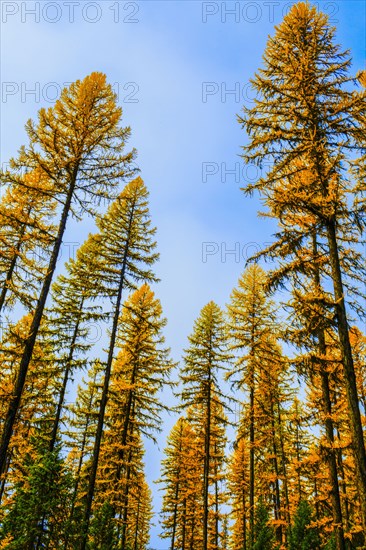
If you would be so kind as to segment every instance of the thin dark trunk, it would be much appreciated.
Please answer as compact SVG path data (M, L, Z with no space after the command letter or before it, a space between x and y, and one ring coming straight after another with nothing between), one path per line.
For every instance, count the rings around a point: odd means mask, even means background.
M300 445L299 430L298 409L296 404L296 417L297 415L296 422L296 457L298 466L297 469L297 483L298 489L299 503L302 499L302 489L301 476L300 457Z
M353 451L354 455L357 475L360 486L361 518L364 531L366 531L366 455L358 395L352 352L349 335L349 328L344 297L344 293L336 233L335 223L329 223L327 227L327 233L329 249L329 255L332 274L336 312L338 331L344 371L344 376L351 430Z
M127 468L126 473L125 485L123 499L123 503L122 526L121 550L126 550L127 528L128 517L129 509L128 511L129 494L131 474L131 467L132 451L130 447L127 460L128 460Z
M329 445L325 457L328 467L331 486L331 492L330 492L336 542L337 550L345 550L345 546L341 503L339 487L337 465L334 447L334 431L333 422L331 417L332 411L332 407L330 397L328 373L321 368L322 399L325 418L324 424L326 436Z
M347 492L347 485L345 472L344 468L342 450L340 445L337 450L337 462L341 480L341 486L343 497L344 509L343 514L347 531L350 529L350 521L349 502L349 498ZM340 433L337 427L337 438L340 442Z
M129 431L131 428L131 418L133 418L134 412L134 390L128 390L128 395L127 404L126 408L124 412L124 422L122 434L121 439L121 446L122 450L119 452L119 456L120 462L117 468L116 479L118 483L120 479L122 471L125 452L127 444ZM130 384L133 385L135 382L138 366L139 365L135 362L131 376ZM132 430L129 435L132 437Z
M249 544L250 550L252 550L254 541L254 483L255 471L254 467L255 463L254 448L255 439L254 420L254 381L252 380L250 391L250 451L249 486L249 525L250 529L249 536Z
M140 499L141 497L139 495L138 508L137 506L136 523L134 539L134 550L138 550L138 540L139 526L140 508Z
M329 376L324 361L327 352L326 341L324 330L321 327L317 332L318 343L320 359L319 363L322 393L322 401L324 417L324 425L328 447L325 458L328 467L331 489L330 493L336 546L337 550L345 550L345 543L343 527L342 511L339 487L337 465L334 441L334 426L332 416L332 406L329 383ZM314 280L317 290L321 291L320 273L316 262L318 254L316 236L314 233L313 238L314 270Z
M179 480L181 471L181 457L182 449L183 427L183 421L180 425L180 429L179 450L178 448L179 456L179 461L178 476L177 474L178 481L176 482L175 493L175 499L173 517L172 537L171 540L171 550L174 550L177 522L178 505L178 501L180 486Z
M218 482L217 478L218 474L217 461L215 461L215 549L218 550L219 548L219 495ZM216 454L216 446L215 444L215 456Z
M128 506L130 485L131 473L132 450L133 428L133 424L131 429L130 426L130 414L132 419L134 416L134 405L132 397L132 391L130 391L131 403L131 408L128 415L128 422L124 421L127 427L127 429L130 428L130 440L131 442L128 450L128 454L125 469L126 470L125 483L122 502L123 502L122 509L122 527L121 546L121 550L125 550L127 534ZM127 444L127 434L123 440L123 446L125 447ZM117 480L120 481L121 472L121 468L117 473ZM134 383L135 376L133 374L131 383ZM122 454L122 460L124 460L124 455L125 451L123 449Z
M6 462L3 474L2 475L1 483L0 488L0 505L3 497L4 495L6 483L6 477L10 467L11 460L11 456L8 456ZM9 455L11 454L10 452Z
M12 259L8 270L6 276L3 287L0 294L0 316L2 311L5 301L8 290L13 277L14 270L16 266L21 247L23 239L26 229L26 223L23 223L17 244L15 250L15 252ZM28 216L31 210L30 207L28 210Z
M278 455L276 441L276 434L274 416L274 407L272 401L271 406L271 425L272 435L273 457L273 467L276 478L274 483L275 487L274 496L275 511L275 515L276 519L281 519L281 502L280 495L279 478ZM282 529L281 524L276 531L278 541L282 544Z
M242 497L243 515L242 519L243 523L243 550L247 550L247 530L246 526L247 522L246 513L247 513L246 506L246 500L244 491L243 489Z
M282 426L282 419L280 407L280 403L277 401L278 420L279 426L280 443L281 453L281 459L283 482L283 487L285 496L286 508L287 525L287 529L289 536L291 533L291 520L290 507L288 487L288 480L286 462L286 455L284 447L283 435ZM285 534L286 537L286 531Z
M74 515L76 499L80 480L81 471L83 463L85 446L86 442L86 433L84 433L82 447L77 470L76 475L76 480L73 493L72 499L72 503L70 512L69 517L69 522L70 526L71 526ZM69 532L67 532L64 548L64 550L67 550L68 546L69 538Z
M57 262L64 234L74 192L76 181L76 173L75 171L72 183L70 185L64 206L57 235L42 288L36 307L28 336L25 342L23 354L20 363L17 377L12 398L11 398L4 424L0 448L0 472L3 472L6 460L6 457L16 418L19 407L29 365L32 358L33 351L40 326L44 310Z
M133 424L131 430L131 421L134 416L134 390L129 390L126 410L125 412L124 425L122 433L121 442L122 451L119 452L120 463L117 468L116 481L118 482L121 476L127 443L129 430L130 430L130 438L132 442L133 430ZM131 463L132 450L130 445L128 452L126 473L127 471L126 482L123 501L123 509L122 534L121 543L121 550L125 550L127 529L128 500L129 490L129 483L131 471L130 461ZM135 362L132 373L130 383L132 386L135 382L138 367L138 363Z
M211 378L209 374L209 378L207 382L207 400L206 404L207 408L206 413L205 439L204 448L204 470L203 505L203 550L208 550L208 515L209 478L210 456L211 432Z
M65 395L68 381L72 366L73 356L74 352L74 348L78 334L80 324L81 314L84 302L84 298L82 298L79 308L78 316L72 339L70 346L69 353L67 358L63 381L56 412L56 416L53 425L49 446L49 450L52 452L54 449L58 432L62 409L64 404Z
M122 300L122 292L124 287L126 266L129 249L129 240L127 240L124 253L121 270L118 290L110 341L108 356L105 372L102 394L98 418L98 422L95 439L92 462L87 495L84 519L84 526L80 550L85 550L87 542L90 519L93 498L101 443L103 431L105 413L108 396L109 385L117 332ZM128 232L129 237L134 213L133 208L130 216Z
M121 510L118 514L118 521L117 523L116 538L118 542L120 539L121 523L122 521L122 517Z
M71 527L74 514L75 506L78 490L85 452L86 445L87 439L87 434L90 423L90 418L91 417L87 416L86 421L85 428L83 436L79 459L78 466L75 477L76 480L73 493L72 499L72 503L68 521L70 527L67 531L65 543L64 550L67 550L68 546L69 538L69 532ZM89 409L91 409L94 395L92 395L89 402ZM96 382L96 376L93 381Z
M175 550L175 538L176 534L177 518L178 505L179 487L179 482L176 483L175 494L175 500L173 516L172 539L171 537L171 550Z
M318 522L320 519L319 498L318 500L318 488L317 483L316 476L314 476L314 489L315 505L316 521Z
M191 526L191 536L190 541L189 550L195 550L194 545L195 541L194 539L196 524L195 518L196 504L194 500L191 516L192 517Z
M185 496L183 503L183 513L182 532L182 550L185 550L186 528L186 520L187 522L186 516L187 504L187 500Z
M129 436L131 441L133 436L133 424L131 425L131 421L133 420L135 403L133 390L129 390L128 393L127 405L124 412L124 421L121 439L121 451L119 451L119 458L120 462L117 467L115 484L118 485L124 465L125 454ZM121 546L121 550L125 550L126 540L127 518L128 510L129 482L131 471L130 461L131 463L132 450L130 445L128 452L126 472L127 472L126 483L123 500L124 501L123 508L122 531ZM131 375L130 384L132 386L134 385L138 371L139 363L135 361L133 367Z

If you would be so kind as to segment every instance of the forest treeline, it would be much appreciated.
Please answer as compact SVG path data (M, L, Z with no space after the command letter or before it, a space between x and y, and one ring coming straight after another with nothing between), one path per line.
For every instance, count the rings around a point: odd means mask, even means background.
M346 550L366 548L366 337L360 328L365 320L365 281L366 73L352 74L350 53L341 49L326 16L308 3L295 4L269 38L261 67L251 81L257 97L250 108L244 107L238 120L247 136L242 160L262 168L258 182L244 185L244 195L259 194L266 215L278 224L273 244L255 256L243 272L224 310L211 301L199 312L179 366L172 358L164 337L165 317L155 292L157 252L156 230L149 212L149 192L135 165L136 151L127 148L130 129L122 126L122 111L105 75L96 72L64 89L53 106L39 111L37 120L26 122L28 141L1 174L3 194L0 203L0 316L4 328L0 346L0 500L0 548L14 550L55 549L148 550L150 524L160 522L162 542L174 550ZM145 440L158 441L166 411L178 417L167 440L156 491L162 491L162 510L153 518L152 493L145 476ZM92 220L96 228L61 269L60 250L72 220ZM95 326L103 327L103 351L94 345L90 334ZM74 381L82 378L75 401L68 399ZM179 404L172 407L167 396L173 391Z

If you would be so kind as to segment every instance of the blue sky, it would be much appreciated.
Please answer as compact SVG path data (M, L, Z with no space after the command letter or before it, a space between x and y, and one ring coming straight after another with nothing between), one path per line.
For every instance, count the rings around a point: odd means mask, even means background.
M151 212L158 229L158 240L161 257L157 270L162 280L156 290L168 319L166 336L174 357L178 360L194 321L203 305L212 299L223 307L244 267L245 258L271 240L273 224L257 218L258 199L246 199L240 190L245 178L255 179L255 167L241 167L239 153L247 138L235 119L243 103L250 101L248 81L260 64L267 38L292 3L283 1L243 2L158 1L148 0L135 2L115 1L8 1L2 0L1 69L2 90L1 107L1 162L5 164L25 140L24 124L40 107L50 105L64 84L82 78L92 71L104 71L119 95L119 100L124 110L124 124L132 127L132 137L128 145L138 148L138 165L151 194ZM365 0L317 2L338 28L337 38L343 47L351 49L354 61L354 72L364 67L365 51ZM166 434L174 420L167 418L158 451L148 444L148 481L158 478L160 460ZM93 228L93 221L86 219L80 224L70 224L65 241L80 244ZM169 545L157 539L157 527L152 530L151 547L161 550ZM64 260L71 247L64 245Z

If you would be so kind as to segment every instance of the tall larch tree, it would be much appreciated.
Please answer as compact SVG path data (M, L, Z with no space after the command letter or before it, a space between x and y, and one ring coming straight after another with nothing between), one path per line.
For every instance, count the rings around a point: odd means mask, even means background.
M103 364L98 359L90 365L87 380L82 379L82 383L78 386L76 402L67 406L67 426L64 433L66 437L66 446L69 450L68 459L73 476L73 484L70 501L70 511L67 519L70 528L65 541L64 550L77 545L80 539L80 530L79 526L82 521L84 509L83 505L86 495L90 465L98 419L99 406L103 384Z
M343 52L335 42L335 29L331 27L327 17L308 3L300 2L293 6L268 42L264 56L264 64L251 82L258 95L252 108L244 108L244 115L238 119L249 135L249 144L245 146L243 156L246 162L263 166L263 161L272 165L255 184L246 185L245 192L250 194L257 189L264 197L270 215L280 220L287 213L303 214L303 226L299 229L289 227L277 235L279 241L270 248L272 253L286 259L277 280L284 280L288 272L295 269L293 252L301 250L303 242L315 230L322 238L324 249L328 259L327 268L333 291L333 314L337 328L343 364L354 452L361 493L363 522L366 526L366 456L352 351L349 334L349 318L345 298L345 281L349 275L359 278L364 269L354 242L361 240L364 226L362 208L350 209L346 195L355 190L347 170L351 162L350 155L364 146L363 124L366 106L365 91L349 90L352 79L349 72L351 60L348 52ZM351 252L347 254L343 245L342 229L347 228ZM301 173L307 174L304 178L292 177Z
M233 381L234 386L247 391L249 396L249 479L249 546L250 550L253 544L255 501L255 451L256 441L255 426L256 422L255 413L255 403L258 390L258 378L262 363L270 360L274 352L269 342L269 337L273 331L274 318L273 306L266 296L265 289L266 275L262 268L256 264L252 264L244 273L240 279L237 288L233 290L228 310L229 319L228 323L231 342L230 346L235 353L235 366L227 376Z
M255 410L258 455L257 462L257 478L256 482L258 495L266 502L273 515L271 523L275 530L277 539L280 544L286 544L287 529L290 524L290 510L288 492L288 477L287 473L288 455L288 439L286 435L288 420L288 409L293 393L288 386L292 381L287 372L287 362L277 341L274 336L269 335L267 345L270 352L267 357L263 356L257 378L258 389L256 397Z
M231 457L228 475L228 487L231 497L230 501L231 507L231 515L233 522L231 529L230 546L232 550L248 550L248 535L247 528L249 484L249 446L247 441L243 436L235 442L233 452Z
M314 440L311 433L311 422L309 416L309 412L302 401L295 397L289 411L289 415L287 427L289 436L289 448L288 475L291 482L289 485L289 495L290 511L291 517L293 517L301 500L309 498L310 493L308 485L308 477L307 460L310 453L310 448Z
M338 477L338 470L335 446L335 432L333 410L330 388L330 378L331 374L329 369L327 336L332 325L329 304L332 304L332 299L324 289L325 285L321 274L325 258L319 251L317 234L313 233L309 239L308 245L304 242L298 258L298 270L302 272L301 280L296 274L293 282L292 299L290 303L293 313L290 324L292 328L287 331L288 339L302 352L296 363L300 366L299 373L304 375L311 387L316 379L321 388L321 398L319 402L321 411L317 418L325 432L325 438L327 442L324 454L331 489L329 494L331 502L336 543L339 550L344 550L345 546L340 489ZM294 224L294 215L291 220Z
M213 487L213 493L211 497L211 511L209 525L209 534L210 546L212 550L221 550L223 539L225 536L225 522L226 516L223 510L228 501L226 487L227 468L226 451L227 444L226 427L228 424L228 419L224 411L224 407L221 401L214 396L212 403L213 422L212 423L212 440L211 444L212 452L212 462L210 470L210 476Z
M192 407L192 414L196 413L193 409L197 407L198 417L201 423L201 428L203 435L203 528L202 546L203 550L208 550L209 546L210 489L212 484L211 468L214 456L213 442L214 422L214 409L221 406L225 407L226 397L220 389L220 372L227 370L231 360L231 355L228 349L227 333L222 311L214 302L209 302L202 310L194 325L193 333L189 338L189 347L185 350L184 361L180 376L183 386L181 397L182 407ZM222 416L218 422L227 423Z
M187 428L187 422L184 417L180 417L172 429L168 437L166 447L164 451L165 457L161 462L162 470L160 481L163 486L164 493L161 514L163 531L161 537L164 538L170 538L170 550L176 550L176 542L179 518L179 509L180 499L184 482L184 469L187 463L188 455L185 447L186 443L184 436Z
M119 543L121 550L127 550L130 534L131 499L136 480L135 453L139 446L138 442L141 436L155 440L155 434L161 430L162 422L162 413L169 409L162 401L160 392L169 386L170 371L174 365L169 356L170 350L164 346L165 339L162 333L166 321L162 316L162 308L160 302L155 296L148 284L142 284L125 303L119 325L117 344L121 349L114 363L111 377L110 392L106 414L106 427L102 447L99 467L101 482L106 488L105 493L109 498L115 513L121 515L121 525Z
M139 434L136 430L129 439L125 447L127 457L124 463L125 471L116 478L115 474L120 464L115 443L110 450L106 443L101 450L100 460L101 464L97 481L94 505L94 510L90 528L89 546L98 548L103 544L112 547L126 548L129 550L135 548L144 550L149 539L150 521L152 516L151 511L151 498L150 491L145 478L143 458L144 454L143 444ZM110 444L113 440L111 433L107 432L105 438ZM114 436L118 438L118 432L114 430ZM127 515L125 511L127 506L128 510Z
M219 396L212 392L211 402L210 441L208 471L209 492L208 497L208 522L207 527L208 535L208 550L217 550L221 548L224 531L224 524L226 516L224 512L224 507L227 503L226 480L226 448L227 444L226 429L229 423L225 410L230 410L225 406L224 395ZM195 457L196 463L200 466L199 471L204 474L206 458L205 450L207 417L206 403L195 403L188 407L187 414L187 421L196 437L196 448ZM198 534L200 530L202 535L202 527L205 491L205 477L203 474L203 483L198 483L201 493L197 499L197 492L193 492L196 520L194 527ZM197 486L197 468L193 468L189 475L191 487ZM198 528L198 513L201 517L201 529Z
M107 358L105 364L103 389L102 393L90 475L88 492L86 498L84 539L82 550L85 548L91 511L106 409L113 360L115 355L118 326L122 309L122 292L134 289L140 281L153 282L157 280L151 268L159 256L155 251L156 244L154 237L156 230L151 224L148 202L148 191L142 179L138 177L128 184L109 208L106 214L97 220L98 233L90 235L83 251L83 256L79 261L85 265L79 269L89 274L90 285L96 298L110 300L112 307L110 311L111 324Z
M18 186L21 182L20 172L39 170L50 183L52 198L60 204L58 225L50 252L37 302L32 312L32 321L19 366L13 396L9 405L4 424L0 446L0 472L3 471L7 453L28 370L57 263L67 223L71 213L78 217L85 211L93 212L95 204L103 200L111 199L118 184L131 172L130 163L133 157L133 153L124 154L125 142L131 131L120 126L122 111L116 104L116 96L106 81L105 74L93 73L82 81L77 81L63 91L53 107L39 110L38 122L28 121L26 128L29 138L29 144L20 149L18 157L11 160L11 170L1 175L1 181ZM45 194L48 200L49 191Z
M202 506L202 477L203 465L201 457L201 442L194 428L186 417L180 417L170 432L164 453L165 457L162 462L162 466L160 482L164 491L161 515L162 532L161 537L170 539L170 550L185 550L192 549L202 544L202 516L201 512Z
M335 432L335 441L334 446L337 462L343 521L346 540L350 540L352 544L356 546L362 543L362 535L364 531L362 524L360 489L355 466L355 459L352 446L352 440L349 415L347 413L347 402L344 390L344 373L338 341L334 332L329 332L327 339L327 352L330 386L330 398L333 405L333 421ZM350 330L350 335L355 362L356 375L358 379L359 357L353 338L354 334L354 326ZM362 393L360 385L358 385L361 405L362 403ZM312 389L312 397L316 393L316 388Z
M150 533L151 521L153 516L152 509L152 496L150 488L146 480L143 472L137 477L130 494L130 501L129 505L130 511L128 521L128 527L127 531L128 535L126 543L128 548L132 550L148 550L148 546L150 539Z

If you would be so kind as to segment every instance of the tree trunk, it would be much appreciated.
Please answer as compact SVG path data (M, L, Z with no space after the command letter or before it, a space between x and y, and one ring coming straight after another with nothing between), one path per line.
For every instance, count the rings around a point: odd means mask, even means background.
M69 516L69 523L71 527L74 514L76 499L77 496L83 462L85 454L85 450L87 439L87 432L90 424L89 421L91 417L87 416L86 421L80 453L77 471L76 470L75 478L76 480L73 493L72 500L71 508ZM65 544L64 546L64 550L67 550L68 546L69 538L69 529L66 534ZM92 395L89 402L89 408L91 411L92 402L94 395ZM93 381L96 382L96 376Z
M335 223L329 223L327 227L327 234L329 249L329 255L332 274L336 312L338 331L344 371L344 375L352 439L352 443L357 475L360 487L361 515L362 525L366 533L366 455L361 417L359 406L356 378L355 373L352 352L349 335L349 330L344 297L344 293L336 233Z
M330 398L328 374L325 370L321 369L322 400L325 419L325 432L329 447L326 451L326 455L325 458L328 466L331 489L330 493L333 516L334 528L337 550L345 550L345 544L343 528L342 512L339 487L337 466L334 445L334 429L331 415L332 413L332 407Z
M296 422L296 457L298 466L297 471L297 487L298 491L299 503L302 499L302 492L301 474L301 470L299 466L300 462L300 451L299 430L298 412L298 408L296 405L296 417L297 415Z
M75 171L71 182L63 209L57 236L50 259L47 273L45 277L39 298L36 307L28 336L25 342L24 349L14 389L14 394L10 401L8 410L4 424L0 448L0 473L3 471L6 460L6 456L13 430L14 425L19 407L29 365L32 358L33 351L40 326L46 302L51 285L64 234L76 183L76 171Z
M172 537L171 540L171 550L175 550L175 540L177 523L178 501L179 494L180 488L180 482L179 482L181 467L182 440L183 436L183 421L180 425L180 431L179 448L178 453L179 451L179 466L177 475L178 479L175 485L175 499L173 517Z
M141 497L139 496L138 506L137 510L136 519L136 524L134 538L134 550L138 550L138 540L139 528L140 510L140 499Z
M129 238L133 217L134 211L133 207L130 216L128 232L128 238L125 247L120 276L119 286L118 290L110 341L108 356L105 372L104 381L98 419L90 476L89 481L84 519L84 527L80 550L85 550L87 542L90 519L93 498L99 458L100 447L102 438L105 413L107 403L109 386L117 332L122 300L122 292L124 287L125 277L125 273L129 248Z
M254 463L255 460L254 453L255 433L254 428L254 381L252 381L252 386L250 389L250 451L249 494L249 525L250 529L249 534L249 550L252 550L254 541L254 482L255 478Z
M186 536L186 520L187 522L186 516L187 500L185 496L183 503L183 513L182 532L182 550L185 550L185 546L186 546L185 542Z
M191 515L192 519L191 524L191 535L189 547L189 550L195 550L194 546L195 542L194 538L196 526L195 516L196 506L195 500L193 503L193 507ZM182 548L182 550L184 549L184 545Z
M207 408L206 413L205 441L204 448L204 476L203 499L203 550L208 550L208 513L209 479L210 457L211 431L211 380L210 375L207 382L207 400L206 404Z
M274 407L272 401L271 406L271 428L272 434L273 460L273 468L276 478L274 483L275 487L274 495L275 513L275 518L281 521L281 503L279 481L279 475L278 456L276 440L276 435L274 415ZM276 534L278 542L282 544L282 526L280 525L276 530Z
M318 500L318 488L316 476L314 476L314 489L315 505L315 509L316 521L318 522L320 519L319 498Z
M340 483L342 491L343 499L343 515L345 523L346 529L350 531L350 520L349 503L349 499L347 491L347 487L346 476L344 468L343 461L342 449L340 446L337 450L337 462L338 468L340 475ZM337 440L341 442L341 436L337 427Z
M291 520L290 507L288 487L288 482L287 469L286 465L287 459L285 451L284 444L282 426L282 419L280 405L279 401L277 401L277 408L279 428L280 441L281 457L282 473L283 479L283 488L285 496L286 508L287 530L288 531L287 536L291 535Z
M243 523L243 534L242 532L243 538L243 550L247 550L247 529L246 506L246 500L244 490L243 491L242 497L243 515L242 519Z
M217 462L215 459L215 534L215 550L219 550L219 497L218 482L217 478L218 474ZM217 452L216 447L216 443L215 446L215 457Z
M12 280L14 269L15 269L18 257L21 247L26 228L26 223L23 223L17 244L15 250L15 252L12 259L6 276L6 280L4 281L4 285L1 291L0 296L0 314L1 314L5 301L7 293L9 289L9 285ZM30 207L28 210L28 216L31 210Z
M328 467L331 490L330 494L336 545L337 550L345 550L345 544L340 494L339 487L337 464L334 443L334 428L332 414L332 404L331 400L328 374L325 363L327 350L324 330L321 327L317 332L319 357L319 368L321 380L322 400L325 432L328 445L325 458ZM313 234L314 275L314 280L316 288L320 293L322 290L321 286L320 273L318 268L317 259L318 254L317 245L316 234Z
M7 457L7 458L3 474L2 473L0 488L0 505L4 495L6 484L6 477L10 467L11 459L11 453L12 455L11 451Z
M74 331L66 364L63 381L56 412L56 416L53 425L49 446L49 450L53 452L56 440L61 416L62 409L64 404L64 400L69 376L71 370L72 360L73 360L74 348L76 341L80 324L81 313L83 306L84 302L84 298L82 298L79 308L78 316L76 324Z
M133 424L131 430L130 425L134 415L134 391L129 389L128 398L121 441L122 450L119 457L121 462L118 466L116 476L117 484L121 476L127 443L129 430L130 428L130 437L132 443L133 429ZM126 540L127 521L128 509L129 483L131 471L130 463L132 455L131 445L128 450L128 454L126 472L126 484L124 493L123 504L122 534L121 545L121 550L125 550ZM130 382L132 386L135 382L136 376L138 369L138 364L135 362L133 369Z
M121 550L126 550L127 527L128 517L128 508L129 494L131 474L131 467L132 451L130 447L128 457L128 461L126 473L125 485L123 497L123 503L122 526Z

